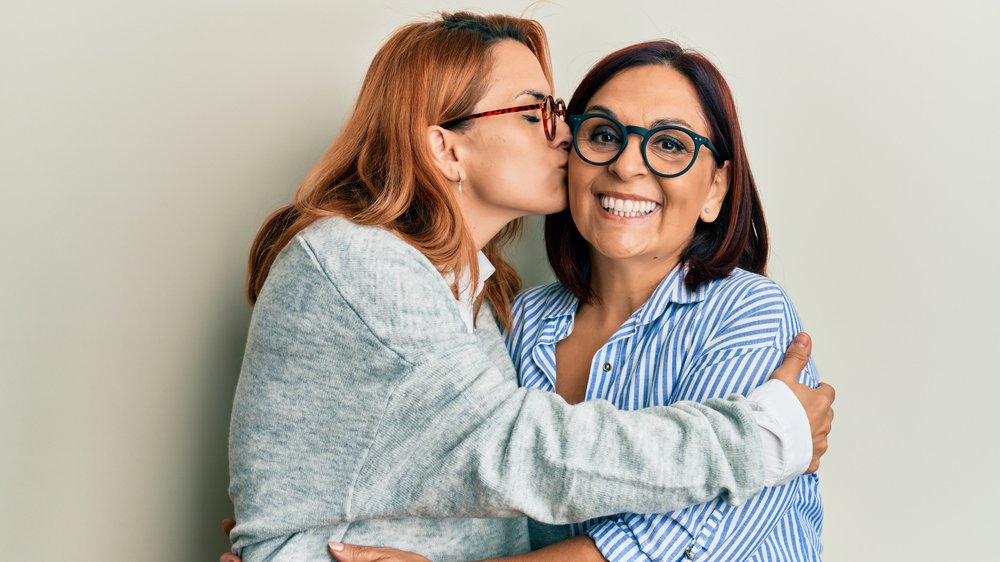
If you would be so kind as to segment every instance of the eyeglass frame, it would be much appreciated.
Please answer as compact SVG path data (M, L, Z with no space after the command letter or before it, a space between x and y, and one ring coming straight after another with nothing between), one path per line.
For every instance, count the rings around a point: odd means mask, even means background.
M571 129L573 147L578 156L586 163L596 166L606 166L616 161L628 146L628 136L634 134L642 137L640 151L647 169L655 175L666 178L673 178L683 175L694 165L702 145L706 146L715 157L717 164L724 162L720 154L708 138L683 127L675 125L670 125L648 129L637 126L623 124L613 117L602 113L589 113L585 114L571 115L565 118ZM690 136L695 143L695 147L691 160L685 168L676 174L664 174L655 170L649 163L646 149L648 141L654 134L664 130L675 130L680 131ZM577 133L582 122L589 118L595 117L603 118L610 121L625 133L622 144L617 153L604 163L597 163L586 158L577 144Z
M552 122L552 131L549 126L550 121L547 117L547 104L551 103L554 109L556 118L566 118L566 107L563 99L547 95L542 101L536 104L517 106L507 108L491 110L468 115L447 121L439 125L441 128L450 128L462 122L479 118L535 110L541 110L542 114L543 131L548 141L554 140L556 135L557 124L553 118Z

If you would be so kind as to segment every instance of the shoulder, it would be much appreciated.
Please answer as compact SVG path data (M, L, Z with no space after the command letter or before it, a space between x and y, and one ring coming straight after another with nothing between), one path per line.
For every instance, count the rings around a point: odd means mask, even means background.
M711 316L716 317L719 334L744 341L751 339L759 343L783 347L801 327L797 314L786 291L770 278L737 268L729 276L706 283L705 291L706 297L703 305Z
M557 282L551 284L532 287L521 291L514 297L511 307L512 319L510 329L505 333L508 349L512 355L516 355L523 342L533 340L534 336L543 325L542 320L555 309L565 305L567 297L572 298L572 294Z
M391 298L395 296L409 296L443 292L450 297L450 292L440 273L420 251L384 228L357 224L340 217L330 217L316 222L299 233L291 243L299 245L314 258L316 266L343 292L369 298Z
M549 284L532 287L519 291L512 301L512 307L519 309L522 314L535 314L539 312L543 312L557 304L565 298L568 292L559 282L554 282Z
M355 224L341 217L330 217L318 220L296 235L280 253L268 275L268 282L275 285L279 279L295 284L295 276L319 277L348 300L389 302L400 299L405 300L420 296L426 299L441 293L443 298L451 298L450 290L438 271L420 251L383 228Z
M773 280L765 276L737 268L728 276L707 283L705 289L706 301L717 305L725 316L730 316L761 308L786 308L790 306L790 300L784 290Z
M303 267L307 266L315 270L315 276L323 279L328 287L328 293L339 302L337 307L323 307L331 314L343 305L379 338L395 347L403 346L431 327L443 334L464 332L464 327L451 291L441 274L421 252L386 229L356 224L339 217L329 217L318 221L300 232L283 251L273 269L281 268L280 260Z
M370 276L372 272L388 273L393 272L437 276L431 278L438 279L440 275L426 257L414 247L384 228L357 224L341 217L329 217L315 222L297 235L295 241L302 245L317 258L317 265L338 278L349 280L358 277Z
M707 299L716 300L723 299L744 302L751 302L769 298L775 298L784 295L784 291L778 284L768 277L737 268L727 276L706 283L706 291Z
M521 328L535 324L547 315L570 305L576 298L563 286L558 281L549 284L533 287L520 291L512 301L512 313L513 325Z
M572 294L557 282L546 285L532 287L519 292L512 301L512 320L510 328L504 334L508 352L520 378L525 359L535 347L546 323L545 319L554 312L565 307L568 298L573 298Z

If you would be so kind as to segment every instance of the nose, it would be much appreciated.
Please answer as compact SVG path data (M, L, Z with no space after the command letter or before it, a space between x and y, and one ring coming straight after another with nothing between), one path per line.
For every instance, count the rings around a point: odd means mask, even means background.
M638 177L645 176L648 172L642 153L641 140L628 142L621 154L612 162L607 167L609 171L618 177L621 181L627 181L633 178Z
M556 118L556 131L554 136L550 143L551 146L556 147L567 152L568 152L571 145L571 132L569 126L563 118Z

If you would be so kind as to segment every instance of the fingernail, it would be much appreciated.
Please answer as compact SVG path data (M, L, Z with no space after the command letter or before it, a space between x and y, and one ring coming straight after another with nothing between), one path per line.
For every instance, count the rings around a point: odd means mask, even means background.
M798 333L793 340L793 344L800 347L806 347L806 335L803 333Z
M344 544L339 542L329 542L328 544L329 548L333 551L340 552L344 550Z

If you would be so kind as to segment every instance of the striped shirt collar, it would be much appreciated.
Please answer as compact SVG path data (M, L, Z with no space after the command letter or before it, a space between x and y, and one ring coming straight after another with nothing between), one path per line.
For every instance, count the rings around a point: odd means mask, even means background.
M684 278L689 268L684 262L674 267L660 282L649 298L633 315L639 325L644 325L658 318L666 309L669 303L686 304L700 302L706 298L707 292L707 283L703 283L694 291L690 290L684 283ZM565 286L560 286L564 295L560 298L556 299L552 306L542 317L546 320L551 320L559 318L575 316L579 301Z

